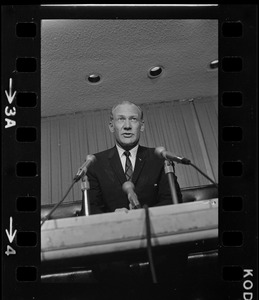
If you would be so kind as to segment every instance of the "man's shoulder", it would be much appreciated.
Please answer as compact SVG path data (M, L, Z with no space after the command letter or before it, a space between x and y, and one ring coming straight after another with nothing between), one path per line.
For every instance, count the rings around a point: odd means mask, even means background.
M88 169L88 172L92 173L93 172L97 172L102 171L102 168L109 162L109 158L111 158L112 157L115 150L116 150L115 147L102 151L92 154L94 155L96 159L94 163L95 164L91 164Z
M154 148L148 147L140 145L139 144L139 149L141 149L145 151L151 151L156 149Z
M115 145L114 147L98 152L94 154L97 158L100 157L108 157L112 155L116 150Z
M141 146L138 147L144 151L146 151L150 153L154 153L155 149L155 148L143 146L139 145Z
M155 148L151 147L139 146L139 153L143 155L148 158L158 160L158 161L160 160L159 156L155 153Z

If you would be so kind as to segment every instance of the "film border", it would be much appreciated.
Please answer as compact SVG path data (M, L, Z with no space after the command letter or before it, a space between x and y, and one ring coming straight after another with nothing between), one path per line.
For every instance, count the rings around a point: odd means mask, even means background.
M253 293L251 300L256 298L256 292L257 272L255 268L257 260L256 238L257 218L256 214L258 194L256 185L257 179L257 144L256 85L257 79L256 58L257 36L256 27L257 17L254 5L222 5L215 7L185 9L181 8L167 9L157 7L153 9L141 8L90 8L46 7L22 5L18 6L6 6L2 8L2 86L2 169L2 236L3 277L4 299L36 299L41 292L40 277L40 96L40 19L81 18L103 19L144 18L168 18L219 19L219 25L219 170L219 180L220 184L219 197L219 244L220 272L225 278L222 282L222 289L229 300L245 297L243 293ZM222 141L222 128L228 126L240 126L243 131L243 141L229 143ZM37 128L37 138L31 143L24 143L16 141L16 130L20 127ZM244 25L242 37L224 37L222 31L222 26L227 22L240 22ZM28 38L21 38L16 36L16 23L36 23L36 36ZM224 246L222 241L224 232L242 232L243 245L238 247ZM25 232L36 232L36 247L20 247L16 245L18 235ZM242 60L242 70L238 72L229 72L223 71L223 59L239 56ZM36 63L36 70L32 72L17 72L17 58L34 58ZM36 209L31 212L25 212L17 211L16 204L20 196L36 200ZM18 95L25 93L36 93L36 106L24 108L17 105ZM226 92L240 92L242 96L242 105L238 107L231 107L223 104ZM243 209L238 212L224 210L224 200L238 196L242 200ZM241 163L241 174L235 177L235 172L225 176L224 162L235 163ZM25 174L21 170L22 178L19 174L18 162L33 162L37 165L27 165ZM22 281L16 280L18 266L25 275L28 269L28 280ZM15 251L15 255L5 255L8 245ZM6 124L11 125L15 123L11 128L5 128ZM253 277L250 272L244 270L253 270Z
M256 88L257 80L256 53L257 43L256 26L257 20L256 7L252 5L245 6L231 5L226 6L222 5L220 9L219 21L219 57L220 61L219 78L219 141L219 163L219 180L220 184L219 191L219 229L220 247L219 256L224 286L225 295L231 295L232 299L257 299L257 290L255 284L257 280L257 252L256 245L257 227L258 191L257 187L258 173L257 165L258 161L256 100L257 96ZM224 126L238 126L242 131L242 141L237 141L233 138L231 142L224 142L222 134ZM235 241L233 246L224 246L222 242L227 231L233 236L237 233L241 234L241 245L236 245L238 241ZM234 31L232 36L224 35L223 26L227 24L233 25L235 21L242 28L237 37ZM232 203L232 207L229 211L224 209L224 203L232 198L242 202L239 208L235 209L235 202ZM235 97L232 97L231 103L227 103L226 99L239 93L242 99L235 104ZM228 66L224 66L224 60L228 60L229 70ZM240 243L240 237L235 237Z

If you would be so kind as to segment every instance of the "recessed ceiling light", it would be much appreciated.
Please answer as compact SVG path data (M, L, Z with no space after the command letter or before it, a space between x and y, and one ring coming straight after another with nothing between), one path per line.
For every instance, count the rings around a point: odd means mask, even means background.
M150 68L148 72L148 77L153 78L151 79L159 77L162 73L163 72L163 68L160 66L157 66Z
M214 60L210 62L210 67L211 69L215 69L218 68L218 60Z
M89 74L91 75L87 75L87 78L88 82L92 83L90 84L95 84L100 82L101 78L102 77L98 74Z

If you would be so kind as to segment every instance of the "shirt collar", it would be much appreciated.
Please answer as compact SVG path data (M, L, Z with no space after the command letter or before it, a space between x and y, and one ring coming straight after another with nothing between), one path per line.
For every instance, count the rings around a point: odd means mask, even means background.
M131 157L136 157L137 152L139 145L136 145L135 147L130 150L129 151L131 155ZM120 158L121 157L124 155L125 150L122 148L117 144L116 145Z

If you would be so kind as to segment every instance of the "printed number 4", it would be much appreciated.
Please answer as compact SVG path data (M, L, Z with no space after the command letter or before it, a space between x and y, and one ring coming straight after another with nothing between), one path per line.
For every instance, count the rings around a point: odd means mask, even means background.
M15 255L16 253L16 252L11 246L7 245L7 251L4 253L8 256L11 255Z

